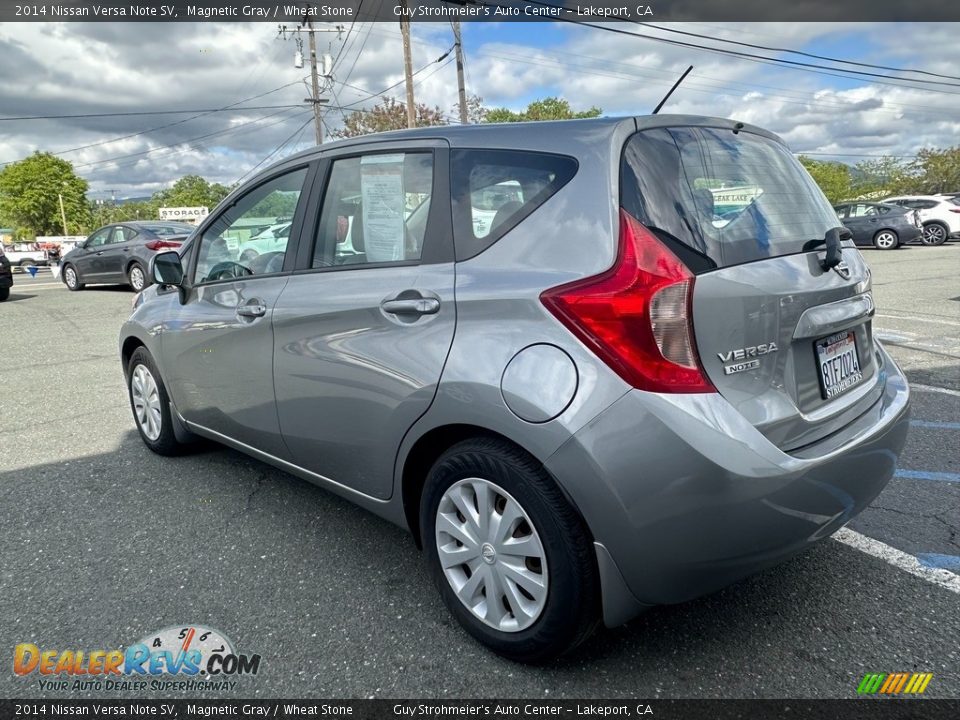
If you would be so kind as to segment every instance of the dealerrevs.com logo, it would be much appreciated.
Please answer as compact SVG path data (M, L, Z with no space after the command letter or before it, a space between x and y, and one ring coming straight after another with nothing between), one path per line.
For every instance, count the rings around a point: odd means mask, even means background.
M22 643L15 646L13 668L16 676L37 677L40 690L93 690L104 691L180 690L192 692L208 690L234 690L237 676L256 675L261 665L261 655L237 653L233 643L219 631L199 625L171 626L148 635L125 649L95 650L42 648L32 643Z

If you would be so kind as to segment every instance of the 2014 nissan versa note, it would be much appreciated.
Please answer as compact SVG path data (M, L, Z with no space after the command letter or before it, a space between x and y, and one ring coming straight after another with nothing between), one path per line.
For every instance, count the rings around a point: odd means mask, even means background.
M447 606L471 635L500 654L519 661L540 662L577 646L600 621L618 626L651 605L686 601L788 558L838 530L877 496L893 473L908 430L908 387L903 373L872 335L871 273L818 188L776 135L730 120L685 116L652 116L543 123L426 128L336 142L286 159L235 190L201 226L184 252L157 254L150 269L157 284L140 294L119 342L132 408L143 442L160 455L178 452L195 436L216 440L335 492L412 531ZM245 258L238 250L260 231L288 221L292 225L284 248Z

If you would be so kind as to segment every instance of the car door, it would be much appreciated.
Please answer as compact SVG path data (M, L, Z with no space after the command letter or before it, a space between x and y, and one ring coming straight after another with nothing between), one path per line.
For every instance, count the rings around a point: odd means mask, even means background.
M302 164L277 171L241 193L207 221L191 243L186 271L188 280L183 302L163 328L162 353L174 404L184 419L214 433L285 460L288 454L279 433L272 377L273 349L272 319L276 303L294 265L293 245L247 262L237 257L225 238L249 236L252 227L260 226L265 215L281 215L299 227L305 202L304 187L309 183L312 166Z
M871 245L876 223L876 218L872 206L859 203L848 205L849 210L848 214L843 223L852 233L855 244L860 245Z
M126 262L129 257L133 239L137 233L131 228L121 225L117 225L112 227L109 237L102 247L96 263L100 269L100 282L126 282Z
M97 231L88 237L84 244L77 248L77 253L71 259L78 273L81 282L89 282L94 283L103 281L104 269L102 262L104 247L112 233L112 226L108 226Z
M448 179L448 149L442 140L429 143L378 145L376 152L335 155L326 163L324 194L316 202L315 220L303 230L297 268L279 299L273 318L275 338L274 373L280 428L296 465L365 494L381 499L391 496L394 462L402 437L431 404L453 336L455 323L454 272Z

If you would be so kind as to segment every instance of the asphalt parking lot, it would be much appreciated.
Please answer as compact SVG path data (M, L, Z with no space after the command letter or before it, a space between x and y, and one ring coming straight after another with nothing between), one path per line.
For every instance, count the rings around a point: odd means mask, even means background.
M547 698L855 697L857 684L866 672L933 672L926 696L960 698L960 594L851 545L829 540L791 562L695 602L652 610L623 628L598 632L579 652L548 667L530 668L503 661L475 644L450 618L424 571L420 555L406 534L316 487L230 450L212 446L185 457L165 460L148 452L135 433L117 355L117 334L133 295L124 288L92 288L73 294L41 272L36 279L18 275L10 300L0 305L0 657L0 697L65 697L67 693L40 689L36 677L18 678L11 671L12 648L23 641L55 649L115 649L166 626L195 622L223 630L242 651L262 654L261 673L214 697L512 697ZM960 288L960 242L939 248L909 247L893 252L864 251L874 271L875 328L913 383L913 429L896 478L850 529L931 566L960 571Z

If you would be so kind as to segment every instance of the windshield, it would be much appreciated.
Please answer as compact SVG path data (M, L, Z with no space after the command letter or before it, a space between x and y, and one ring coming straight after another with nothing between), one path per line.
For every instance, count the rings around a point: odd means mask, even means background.
M806 241L823 239L828 229L838 226L837 215L811 177L785 147L774 140L747 132L734 133L731 129L693 127L647 129L631 137L625 149L622 166L621 206L644 224L684 248L686 257L691 251L702 260L693 270L734 265L774 256L801 252Z

